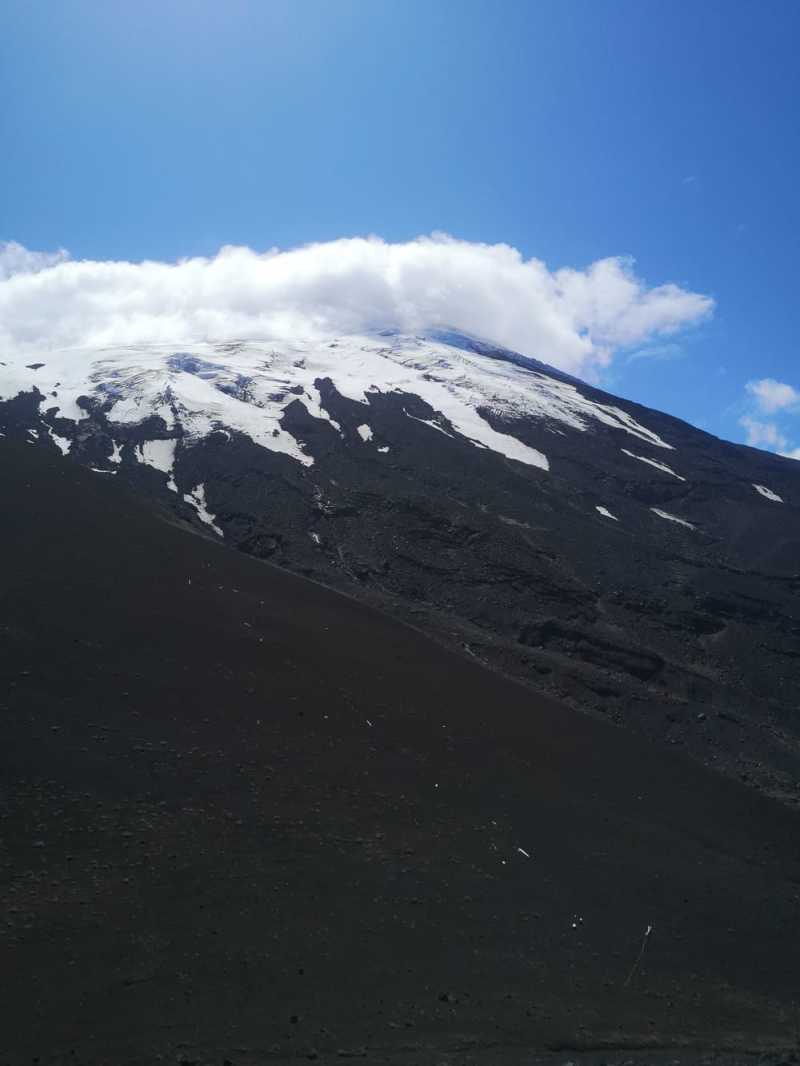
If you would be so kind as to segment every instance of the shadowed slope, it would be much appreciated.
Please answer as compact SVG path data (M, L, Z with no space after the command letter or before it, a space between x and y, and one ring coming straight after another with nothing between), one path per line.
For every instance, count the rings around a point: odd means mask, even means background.
M636 737L561 707L434 645L422 635L342 596L167 523L119 485L38 448L2 443L0 447L2 678L2 907L8 1017L0 1049L1 1062L137 1063L157 1060L246 1064L363 1052L369 1062L527 1062L530 1048L789 1045L796 1037L797 819L792 812ZM639 968L629 977L647 926L653 926Z

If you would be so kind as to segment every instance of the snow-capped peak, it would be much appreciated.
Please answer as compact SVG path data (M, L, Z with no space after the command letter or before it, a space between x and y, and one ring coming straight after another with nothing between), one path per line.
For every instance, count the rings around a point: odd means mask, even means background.
M369 426L370 397L379 392L419 396L438 414L434 427L455 434L477 446L542 470L550 468L546 454L516 438L509 427L520 418L534 418L584 433L594 422L612 426L652 446L669 450L672 446L620 408L593 400L574 382L536 362L454 333L409 336L386 332L277 343L246 342L134 346L100 350L67 350L43 353L35 363L10 362L0 367L0 398L7 400L36 388L41 395L40 411L52 419L83 420L93 405L101 408L110 424L138 424L155 415L163 421L166 433L189 443L222 428L242 433L266 449L282 452L308 467L314 459L282 423L286 406L297 400L311 415L341 429L326 410L318 384L329 378L339 394L365 406L363 424Z

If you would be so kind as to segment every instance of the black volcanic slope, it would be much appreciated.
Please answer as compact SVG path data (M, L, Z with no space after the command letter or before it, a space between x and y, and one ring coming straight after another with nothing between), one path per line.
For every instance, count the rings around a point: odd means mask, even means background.
M2 582L2 852L3 1063L141 1064L160 1061L244 1066L357 1056L370 1063L515 1065L536 1062L690 1062L711 1046L735 1052L793 1045L798 1038L798 819L795 812L670 751L534 694L352 600L180 528L135 499L124 484L92 474L44 449L0 442Z
M392 442L386 457L362 447L354 428L364 408L323 388L327 409L351 434L346 442L298 406L283 421L304 436L317 461L308 471L241 438L226 445L211 437L178 458L188 485L203 477L209 503L229 543L379 604L513 676L587 711L689 752L700 761L795 805L800 805L800 722L796 699L800 678L800 463L721 441L676 419L583 386L582 392L598 402L616 405L675 445L674 453L650 448L619 429L595 424L587 433L562 432L542 418L492 423L550 456L548 474L448 437L405 415L433 418L436 413L412 396L371 396L369 420L378 439ZM684 481L627 455L622 449L672 465ZM779 504L757 493L753 484L767 485L785 500ZM652 507L681 518L694 529L657 516ZM610 509L618 522L599 515L597 505Z
M494 427L547 454L548 473L475 446L416 394L371 391L365 404L343 397L329 378L316 380L323 406L340 428L308 413L302 386L286 387L281 425L315 462L308 468L230 428L194 440L153 414L137 424L109 422L113 400L80 399L86 417L75 423L48 413L48 400L29 391L0 404L0 432L22 443L38 432L38 446L58 454L47 428L67 437L71 455L62 462L98 466L185 521L200 522L184 496L200 483L227 544L347 592L416 625L447 644L568 704L691 754L696 760L800 808L800 597L800 463L719 440L678 420L576 383L583 399L615 408L672 444L673 450L654 447L619 427L589 420L585 432L545 416L505 417L482 410ZM175 493L167 488L167 475L137 461L136 446L157 439L175 442ZM162 400L180 426L181 409L166 389ZM487 348L487 367L514 356ZM364 442L357 428L366 421L374 437ZM784 502L765 497L753 486L762 485ZM109 461L114 445L121 450L119 465Z

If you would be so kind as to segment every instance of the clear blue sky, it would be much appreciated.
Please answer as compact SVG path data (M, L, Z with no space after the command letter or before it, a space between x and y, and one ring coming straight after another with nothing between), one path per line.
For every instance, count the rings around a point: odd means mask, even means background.
M800 159L800 5L794 0L491 0L139 0L132 4L97 0L5 0L0 13L0 236L39 250L64 246L76 257L141 259L210 254L229 242L264 248L373 232L394 241L441 229L467 240L507 242L553 266L583 266L606 255L631 254L642 277L655 284L671 280L716 298L713 320L644 357L617 359L604 381L611 390L679 415L731 439L744 439L745 381L768 377L799 386L800 301L796 297L800 210L798 163ZM800 418L783 409L783 427L794 444L800 443Z

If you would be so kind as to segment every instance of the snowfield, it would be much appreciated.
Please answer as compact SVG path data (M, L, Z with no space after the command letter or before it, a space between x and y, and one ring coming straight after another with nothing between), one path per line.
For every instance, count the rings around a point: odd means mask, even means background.
M369 420L370 397L382 391L419 396L437 412L435 418L421 420L436 431L461 438L517 462L548 471L548 456L506 432L491 427L487 413L504 422L527 417L547 421L557 433L562 426L584 433L594 422L612 426L651 446L670 450L672 446L620 408L591 400L561 375L553 376L505 358L499 349L495 358L430 337L373 334L276 344L248 343L134 346L101 350L64 350L41 353L36 363L10 362L0 367L0 399L7 400L36 388L41 396L40 410L49 422L60 418L77 424L88 416L87 402L101 406L111 424L139 424L156 415L174 440L155 439L140 449L137 459L170 475L177 437L192 443L218 430L241 432L266 449L283 453L307 467L314 461L302 443L280 425L286 406L298 400L312 417L329 421L338 432L342 430L325 409L317 382L329 378L340 394L364 406L364 421L358 431L365 443L372 437ZM52 437L64 453L70 449L62 422ZM117 445L111 461L119 462Z

